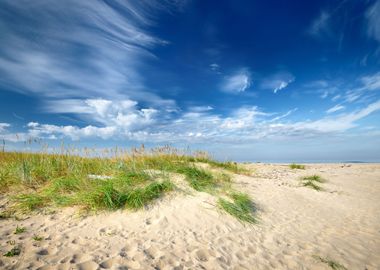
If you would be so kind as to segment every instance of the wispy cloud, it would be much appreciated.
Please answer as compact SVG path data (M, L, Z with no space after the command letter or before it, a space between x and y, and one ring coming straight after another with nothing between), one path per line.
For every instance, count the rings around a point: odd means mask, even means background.
M308 90L309 93L313 93L313 94L317 93L322 99L324 99L339 91L339 86L340 86L339 82L334 81L322 80L316 80L305 84L305 86Z
M290 72L282 71L284 72L278 72L266 78L262 81L261 86L263 89L267 89L271 90L275 93L287 87L290 83L294 82L295 78Z
M340 105L336 105L332 107L325 112L328 113L328 114L336 112L344 109L346 107L341 105Z
M91 2L70 0L51 3L41 0L37 0L32 3L27 1L2 1L2 7L0 11L1 50L0 57L0 85L4 85L9 89L33 95L48 102L56 100L78 98L84 99L98 97L116 100L126 98L130 98L151 103L166 101L151 92L145 86L139 70L145 59L155 57L149 50L155 46L165 45L167 42L156 37L149 33L148 29L154 22L154 15L157 10L162 10L167 7L159 1L116 1L117 7L106 2L96 0ZM17 16L17 21L8 18Z
M308 30L308 33L314 37L320 38L321 37L330 33L330 20L331 16L330 13L324 10L322 11L321 11L317 18L314 19L310 26Z
M0 133L5 131L6 129L10 127L10 124L8 123L0 123Z
M238 93L243 92L251 86L251 77L250 73L247 68L243 68L235 72L230 75L225 77L223 81L221 86L221 90L228 93Z
M369 7L365 15L367 20L367 33L369 37L374 39L378 42L380 43L380 1L378 0L376 1L375 1L373 5Z
M214 109L212 106L191 106L190 108L189 106L189 111L196 112L205 112L210 111Z
M357 101L361 99L365 99L372 95L375 91L379 91L380 89L380 72L377 72L377 73L366 75L358 79L358 85L345 92L344 96L344 100L349 103Z
M209 64L211 65L209 66L212 71L219 71L220 67L220 65L216 63L211 63L213 64Z

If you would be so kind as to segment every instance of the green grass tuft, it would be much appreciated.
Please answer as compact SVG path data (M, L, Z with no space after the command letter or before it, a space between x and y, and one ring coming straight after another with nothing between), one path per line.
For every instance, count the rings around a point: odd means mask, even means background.
M14 234L20 234L25 232L26 230L26 228L24 227L19 227L18 224L15 230Z
M183 167L178 169L177 172L185 175L186 179L189 183L191 187L198 191L213 191L211 190L217 188L217 182L214 178L212 174L203 169L197 168L194 166L190 166L188 167Z
M33 240L38 241L42 241L43 239L44 238L35 234L32 238Z
M174 185L170 181L166 180L160 183L156 182L152 183L147 186L142 188L138 188L131 191L124 196L123 197L123 202L127 208L136 209L142 208L143 206L157 198L161 197L164 192L170 191L174 189Z
M312 175L310 176L306 176L302 178L303 180L312 181L318 182L321 183L325 182L325 181L321 176L317 175Z
M247 194L239 193L233 193L229 195L233 201L233 202L220 198L218 202L219 207L231 215L235 217L239 220L243 222L251 223L255 223L257 221L256 220L253 214L256 212L256 207Z
M301 182L302 186L308 187L317 191L322 191L323 189L322 187L317 184L324 183L325 181L321 176L317 175L312 175L310 176L306 176L301 178Z
M31 193L33 194L23 194L15 196L15 198L14 198L18 204L19 207L23 210L27 210L31 211L44 206L47 204L47 200L42 195L35 193Z
M307 182L302 182L302 184L303 186L311 188L317 191L321 191L322 189L323 188L319 186L312 181L305 181Z
M12 257L20 255L21 251L21 248L17 246L15 247L14 247L9 251L4 254L3 255L7 257Z
M347 270L347 268L341 264L335 261L328 258L323 258L319 256L315 255L316 256L312 256L323 263L327 264L329 267L335 270Z
M305 165L302 165L293 163L288 166L292 169L305 169Z

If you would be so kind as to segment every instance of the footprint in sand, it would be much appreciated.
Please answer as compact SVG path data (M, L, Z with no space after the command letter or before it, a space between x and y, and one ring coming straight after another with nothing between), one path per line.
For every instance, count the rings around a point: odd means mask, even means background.
M196 256L199 260L205 262L206 260L207 262L209 258L209 254L207 250L201 249L197 251L196 252Z

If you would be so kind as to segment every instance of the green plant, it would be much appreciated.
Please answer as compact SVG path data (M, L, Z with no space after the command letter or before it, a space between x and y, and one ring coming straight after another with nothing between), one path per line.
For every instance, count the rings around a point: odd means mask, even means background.
M322 183L326 181L320 176L318 175L312 175L310 176L306 176L302 178L303 180L312 181L318 182Z
M14 234L20 234L25 232L26 230L26 228L24 227L19 227L18 224L15 230Z
M124 196L123 197L124 201L123 202L127 208L138 209L142 207L153 200L158 198L165 192L173 190L174 186L170 181L167 180L160 183L158 182L154 182L143 188L138 188L131 191Z
M33 193L31 194L23 194L15 196L15 199L21 209L26 210L34 210L45 205L46 205L47 202L46 197L43 196L39 194Z
M211 191L212 189L217 187L217 182L214 178L212 174L208 172L203 169L196 168L195 166L189 166L187 167L183 166L176 171L179 173L184 174L191 187L198 191Z
M288 166L292 169L305 169L305 166L303 165L293 163Z
M319 256L316 255L312 256L323 263L327 264L329 267L335 270L347 270L347 268L341 264L331 259L327 258L323 258Z
M38 241L42 241L43 239L44 238L35 234L32 238L33 240Z
M310 176L306 176L301 178L301 182L302 186L308 187L313 189L317 191L322 191L323 189L322 187L317 184L318 183L322 183L326 181L320 176L318 175L312 175Z
M12 257L20 255L21 251L21 248L17 246L14 247L9 251L4 254L3 255L7 257Z
M323 188L319 186L312 181L305 181L307 182L302 182L302 184L303 186L311 188L317 191L321 191L322 189Z
M232 200L233 202L226 200L222 198L219 198L218 203L219 207L231 215L235 217L241 221L249 223L253 223L257 222L253 214L256 212L256 207L247 194L239 193L234 192L234 193L229 194L229 196Z

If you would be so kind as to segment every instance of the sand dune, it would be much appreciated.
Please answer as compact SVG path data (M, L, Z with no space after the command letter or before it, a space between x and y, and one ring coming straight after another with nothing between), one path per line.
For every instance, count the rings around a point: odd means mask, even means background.
M380 269L380 164L315 164L307 165L306 170L292 170L287 165L249 164L256 172L253 176L234 175L235 188L251 195L259 207L257 224L249 225L241 223L234 218L217 209L215 197L201 192L193 192L189 194L178 193L167 196L148 209L136 212L120 211L84 217L79 215L77 209L59 209L55 213L33 215L24 220L6 219L0 220L0 250L3 254L19 244L22 253L18 256L0 258L0 268L7 269L331 269L326 262L322 262L317 256L335 261L349 269ZM321 186L326 190L320 192L300 186L300 176L318 173L328 181ZM19 234L14 234L16 226L25 227L26 231ZM38 241L31 239L35 235L42 236L42 240Z

